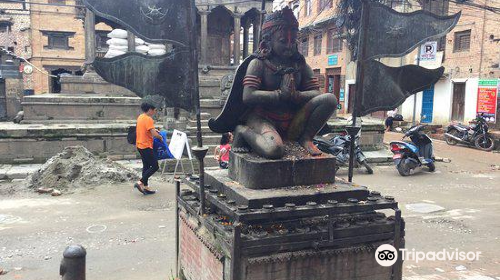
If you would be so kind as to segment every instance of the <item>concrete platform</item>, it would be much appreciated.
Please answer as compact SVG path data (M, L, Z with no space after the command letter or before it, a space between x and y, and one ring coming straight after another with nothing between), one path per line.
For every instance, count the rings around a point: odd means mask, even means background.
M310 201L314 201L318 203L326 203L330 200L335 200L339 202L345 202L350 198L354 198L360 200L366 200L370 193L366 187L348 184L341 181L330 184L322 184L302 186L285 187L268 189L259 189L257 190L248 188L230 178L227 170L211 170L206 172L206 184L211 186L227 196L227 200L233 200L239 205L248 205L248 207L258 209L263 207L263 205L269 204L278 207L282 207L287 203L293 203L297 205L304 205Z

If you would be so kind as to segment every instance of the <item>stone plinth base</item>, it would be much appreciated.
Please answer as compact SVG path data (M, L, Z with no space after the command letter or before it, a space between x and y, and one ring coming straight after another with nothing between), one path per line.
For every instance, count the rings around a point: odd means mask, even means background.
M259 157L253 154L230 153L229 177L244 186L251 189L266 189L283 187L288 186L294 186L335 183L335 171L336 161L334 156L329 155L325 155L318 157L311 157L292 159L285 158L278 160L270 160Z
M226 195L227 199L235 201L238 205L246 205L252 209L258 209L263 207L263 205L269 204L277 207L281 207L288 203L293 203L297 205L305 205L307 202L314 201L318 203L326 203L330 200L335 200L341 202L345 202L351 198L361 200L365 200L369 196L369 192L367 188L362 186L354 186L350 184L339 182L328 184L301 186L283 187L261 190L250 189L230 178L228 174L228 170L211 170L205 172L205 183L220 193Z
M141 112L140 108L141 100L139 97L109 97L97 95L57 94L42 94L42 95L25 96L22 104L25 115L24 123L34 123L46 121L71 122L80 121L94 122L109 121L134 121Z
M125 96L134 97L137 95L129 90L120 86L115 85L107 82L95 72L87 73L82 76L69 76L61 77L61 91L65 93L80 94L97 94L105 96Z

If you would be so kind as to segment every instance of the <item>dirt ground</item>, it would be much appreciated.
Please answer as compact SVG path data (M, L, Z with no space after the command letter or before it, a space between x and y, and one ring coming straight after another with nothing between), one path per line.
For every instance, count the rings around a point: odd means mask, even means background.
M0 183L0 268L8 271L0 280L15 279L44 280L58 279L59 266L64 248L71 244L82 244L87 250L87 279L100 279L113 280L134 279L163 280L168 279L174 266L174 186L156 177L154 185L159 191L157 195L145 197L132 189L132 184L107 185L92 187L58 197L37 194L20 189L21 182ZM425 252L444 250L482 251L479 261L446 261L405 262L404 276L406 280L456 280L460 279L479 280L500 279L500 171L496 166L500 165L500 154L483 152L464 147L451 147L442 142L435 142L435 152L437 156L450 158L452 163L437 163L437 173L420 172L410 177L401 177L393 166L376 167L374 176L356 172L355 182L396 197L400 204L406 223L406 248ZM424 203L444 207L443 211L425 214L409 211L407 207L415 203ZM400 139L400 134L387 134L385 140ZM341 169L338 176L346 177L347 172Z

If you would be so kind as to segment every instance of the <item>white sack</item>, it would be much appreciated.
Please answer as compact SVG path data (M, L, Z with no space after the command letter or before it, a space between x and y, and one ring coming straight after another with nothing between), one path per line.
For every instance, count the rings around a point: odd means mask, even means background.
M128 46L111 45L110 45L109 48L111 50L115 50L125 52L129 51L128 50Z
M108 44L110 46L128 46L128 40L126 39L120 39L114 38L109 40L105 43Z
M160 49L151 49L150 51L149 49L148 55L153 56L158 56L165 55L167 53L166 50Z
M106 36L109 38L126 39L128 38L128 32L126 30L120 29L115 29Z
M138 45L145 45L145 41L143 39L139 38L136 37L135 40L135 44Z
M115 50L110 49L106 54L104 57L105 58L111 58L126 54L126 52Z
M154 49L165 50L166 52L166 45L162 44L149 44L149 48L152 50Z
M136 46L135 50L137 50L135 51L141 53L145 54L149 52L150 50L150 48L149 47L144 45L139 45L141 46Z

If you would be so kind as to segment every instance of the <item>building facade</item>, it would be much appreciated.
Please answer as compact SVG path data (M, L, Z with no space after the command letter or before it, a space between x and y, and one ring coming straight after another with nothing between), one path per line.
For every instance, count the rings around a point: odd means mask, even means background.
M319 78L322 91L335 94L341 107L338 113L343 113L347 112L345 95L346 67L349 61L348 53L345 41L342 37L342 33L336 26L335 10L336 4L336 0L295 0L291 1L283 1L278 3L275 8L277 9L287 5L293 10L296 17L298 18L300 27L299 38L299 50L304 56L318 78Z
M415 118L416 122L442 125L446 125L453 121L466 123L474 119L478 112L487 107L494 111L496 104L496 126L500 128L498 91L500 91L500 28L498 28L500 21L500 14L477 6L499 6L494 1L476 0L460 4L444 0L423 1L423 6L417 7L442 15L450 15L461 11L462 15L456 27L444 37L436 41L437 45L436 60L428 62L422 61L420 65L427 68L445 67L445 72L442 78L434 86L407 99L400 109L405 119L411 121ZM410 59L414 64L417 59L415 52ZM484 92L489 92L490 100L485 96ZM497 91L497 96L493 97L491 93Z
M428 1L411 1L411 5L405 6L395 0L392 7L401 12L410 12L415 10L424 9L440 15L450 15L462 10L462 16L456 27L444 37L437 41L437 62L418 62L421 66L429 68L445 67L445 74L435 86L410 98L399 108L405 119L411 121L414 115L417 122L445 125L452 121L468 122L475 117L479 107L484 106L485 100L477 98L483 86L491 88L493 84L500 86L500 41L499 14L477 6L499 7L496 2L487 0L476 0L462 4L441 0L432 0ZM275 10L287 6L292 8L299 20L301 33L299 44L299 49L321 80L324 92L333 92L339 98L342 108L339 113L351 113L355 90L355 63L350 62L350 54L339 30L336 30L335 17L336 0L282 0L275 3ZM415 51L403 58L382 60L386 65L395 66L417 63L417 54L419 50ZM497 92L497 100L488 102L497 103L497 112L500 108ZM384 112L372 114L381 118L385 116Z
M82 75L81 70L85 57L85 44L83 20L79 1L71 0L42 0L31 6L31 27L32 49L33 53L31 61L39 70L33 72L34 87L33 87L35 94L60 92L59 75L69 74L78 75Z

